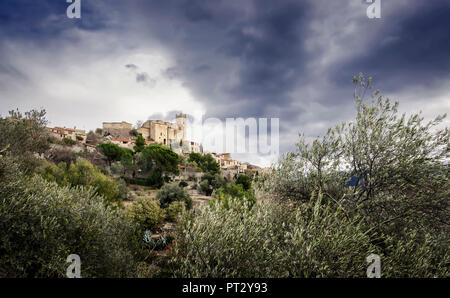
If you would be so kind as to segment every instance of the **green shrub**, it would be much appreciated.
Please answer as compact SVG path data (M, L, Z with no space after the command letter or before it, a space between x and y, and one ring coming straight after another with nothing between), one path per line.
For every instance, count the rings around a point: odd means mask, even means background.
M155 231L164 218L164 214L160 208L160 204L156 201L148 198L139 198L138 200L128 207L128 213L133 223L137 225L142 233L147 230Z
M169 148L162 145L154 144L150 144L150 145L143 147L141 151L136 154L136 163L138 167L142 172L142 174L146 174L151 172L158 173L162 176L167 173L171 173L177 175L179 174L179 170L178 166L179 162L179 155Z
M210 196L212 194L213 190L208 180L202 180L199 185L201 190L205 195Z
M215 190L220 188L221 187L226 185L225 179L219 174L214 174L207 172L209 173L206 173L202 176L200 184L200 188L205 195L210 196L213 192Z
M128 198L128 187L124 179L118 179L117 182L117 184L119 192L119 197L122 201L123 200Z
M78 254L81 258L81 277L131 277L135 275L136 251L135 227L125 216L124 212L120 209L105 206L102 198L97 196L92 189L88 189L81 187L61 187L54 183L46 181L38 176L31 177L23 176L11 160L4 157L0 157L0 243L0 269L10 277L65 277L67 266L66 259L69 254Z
M61 143L68 146L72 146L76 144L76 141L73 140L68 138L63 138L61 142L63 142Z
M420 231L405 229L399 233L387 235L385 234L378 236L376 243L381 249L381 271L382 277L411 278L436 278L434 277L446 278L450 277L450 255L448 245L448 233L444 233L438 236L427 233L424 236Z
M123 156L132 156L132 151L129 149L123 148L117 145L117 144L108 143L104 143L97 146L97 148L105 155L108 160L109 164L110 164L114 161L119 161L121 160Z
M35 156L35 153L41 154L46 152L49 148L49 134L46 126L48 122L45 118L46 112L45 110L32 110L23 114L17 110L9 111L9 117L4 118L0 116L0 150L4 149L15 156L16 162L20 163L21 167L19 167L28 173L32 173L39 164L38 160Z
M175 276L190 278L231 278L274 277L278 278L289 277L365 277L367 265L365 258L371 253L376 251L359 220L348 220L342 211L334 211L330 208L321 208L320 203L297 210L285 203L269 202L259 202L251 209L240 201L230 200L230 208L225 209L218 203L202 206L195 210L195 215L187 212L180 221L176 238L175 255L173 261Z
M220 168L219 164L215 161L211 154L203 154L199 153L191 152L189 156L188 162L193 165L201 171L203 172L212 174L212 175L221 173L220 172Z
M179 186L183 188L189 185L188 184L186 181L181 181L180 183L179 181Z
M162 208L167 208L171 203L176 201L180 201L185 203L187 208L190 209L192 206L192 200L187 192L182 188L177 185L173 184L165 184L158 193L156 197L160 202Z
M285 202L269 201L258 202L249 210L247 205L237 200L229 200L230 208L226 209L218 202L211 205L201 206L194 211L185 213L180 220L176 236L175 254L171 262L175 277L196 278L273 278L296 277L366 277L367 264L366 257L373 253L381 255L381 277L449 277L449 268L448 237L443 236L440 240L420 237L417 233L410 231L397 238L378 234L368 228L361 217L352 216L339 207L328 203L322 203L322 195L314 196L312 201L296 207Z
M37 172L48 181L53 181L57 183L61 186L85 186L94 188L97 194L101 195L107 203L122 203L119 194L119 187L116 181L102 173L99 169L95 167L87 160L80 159L73 163L68 168L65 163L61 163L57 166L51 163L46 162L39 168Z
M36 172L42 176L45 180L55 182L62 186L68 185L68 183L65 179L65 173L67 166L66 162L61 162L57 165L53 163L49 162L43 161L41 165L36 171Z
M178 217L178 216L184 212L186 208L186 206L185 202L179 201L175 201L171 203L165 211L166 213L166 218L168 221L175 222Z
M252 189L245 190L243 184L237 184L234 182L232 182L218 189L216 195L216 200L220 202L225 208L229 208L229 202L232 200L236 200L242 203L246 203L250 209L256 203L256 199Z
M248 190L251 189L252 181L252 180L249 176L240 174L236 180L236 184L241 184L243 186L244 190Z
M164 184L164 177L163 177L161 172L153 171L151 171L146 181L146 185L148 186L152 186L157 188L161 188Z
M118 162L113 162L110 167L111 173L113 175L121 175L123 174L125 169L121 162L120 161Z

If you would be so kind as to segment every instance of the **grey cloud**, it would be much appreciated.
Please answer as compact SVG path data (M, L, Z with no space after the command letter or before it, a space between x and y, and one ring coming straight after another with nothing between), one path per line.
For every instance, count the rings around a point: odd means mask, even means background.
M137 65L133 64L128 64L124 66L129 69L135 73L136 77L136 82L139 83L143 84L151 88L152 88L156 85L157 81L157 80L152 78L145 72L139 72L139 68Z
M128 64L124 66L129 69L136 70L138 69L137 65L133 64Z
M182 110L172 110L165 114L159 113L160 112L153 113L148 116L147 120L158 120L169 121L174 121L172 120L176 119L176 115L179 114L183 113Z
M176 67L169 67L171 68L167 68L164 72L163 70L163 75L170 79L175 79L180 77L181 75L181 74L180 70Z

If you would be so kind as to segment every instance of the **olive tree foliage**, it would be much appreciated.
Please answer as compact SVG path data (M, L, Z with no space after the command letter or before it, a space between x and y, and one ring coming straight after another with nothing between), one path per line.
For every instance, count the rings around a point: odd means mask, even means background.
M26 112L23 114L18 110L13 110L9 112L9 116L4 118L0 117L0 148L5 149L9 152L18 157L17 161L21 163L27 170L33 170L37 164L36 160L33 156L34 153L40 154L44 153L49 147L49 136L46 130L47 119L45 119L46 111L42 109L43 110L33 110Z
M186 190L176 184L165 184L158 193L156 197L157 200L159 200L162 208L168 208L171 203L178 201L184 202L186 207L189 209L192 207L192 200Z
M136 228L127 218L123 210L105 205L103 198L97 195L93 188L60 186L53 182L46 181L38 175L31 176L23 175L17 164L16 158L8 154L0 154L0 231L0 249L1 253L0 264L0 275L10 277L65 277L67 266L66 259L69 254L79 254L82 260L82 277L135 277L137 250Z
M436 249L436 244L429 239L419 239L413 234L406 234L405 240L379 235L368 229L361 216L349 217L344 208L335 208L333 203L325 201L321 192L314 194L314 200L296 207L289 203L270 200L257 202L251 209L237 201L230 201L230 208L225 208L219 203L202 206L182 215L177 232L172 267L175 277L194 278L232 278L341 277L366 277L367 262L365 258L373 252L381 256L384 266L382 271L383 277L446 277L449 273L446 263L450 258ZM383 243L386 249L373 243Z
M372 78L366 78L361 74L354 78L355 87L354 100L356 107L356 118L352 121L346 122L329 129L325 135L309 142L302 135L297 145L297 151L285 154L273 168L273 172L262 184L265 188L283 199L289 199L302 202L309 201L311 192L321 189L326 199L336 202L342 200L342 204L352 210L363 213L371 221L386 225L394 223L405 225L413 221L416 226L448 229L450 187L448 168L441 164L449 158L450 133L448 127L440 128L446 115L439 116L426 123L419 113L408 116L398 112L398 102L392 103L389 98L384 97L379 90L372 91ZM348 183L351 177L357 182L349 187ZM365 94L372 92L370 99L365 99Z

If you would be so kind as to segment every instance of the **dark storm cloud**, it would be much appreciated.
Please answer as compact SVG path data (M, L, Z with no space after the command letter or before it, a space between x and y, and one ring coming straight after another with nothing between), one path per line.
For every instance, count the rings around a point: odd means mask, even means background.
M287 94L293 87L302 81L301 76L304 72L304 63L306 56L302 46L302 41L305 36L306 17L308 9L307 5L299 3L289 3L280 7L266 7L262 5L255 14L255 18L250 20L245 23L234 26L228 33L229 41L224 48L225 53L232 58L237 57L242 65L239 74L239 83L228 91L232 97L237 98L247 99L247 105L243 107L258 115L265 113L267 105L276 102L277 106L285 104L290 100Z
M21 39L25 39L31 42L41 43L50 40L58 38L65 38L62 34L67 30L75 28L88 31L96 31L106 29L110 29L113 25L109 20L109 16L102 13L98 10L101 5L95 1L82 0L82 19L71 19L67 18L66 13L67 8L70 4L63 0L41 0L37 1L23 0L3 0L0 5L0 31L3 35Z
M437 80L448 78L450 74L450 37L449 33L450 23L450 1L438 1L435 5L427 2L410 1L408 5L394 12L378 25L378 32L367 32L373 37L366 42L367 54L353 57L350 61L343 61L335 65L331 70L333 80L340 85L348 81L349 75L361 72L372 75L385 91L393 91L413 85L421 84L428 85ZM385 9L389 8L390 2L386 2Z
M143 5L148 7L149 17L142 22L152 35L162 40L177 59L176 76L182 78L198 99L204 101L208 108L209 116L225 117L230 116L257 116L275 114L274 116L281 116L273 106L279 107L288 104L291 99L288 94L296 85L308 83L304 67L308 57L304 51L303 40L307 37L308 13L313 7L308 1L286 1L280 2L268 1L165 1Z

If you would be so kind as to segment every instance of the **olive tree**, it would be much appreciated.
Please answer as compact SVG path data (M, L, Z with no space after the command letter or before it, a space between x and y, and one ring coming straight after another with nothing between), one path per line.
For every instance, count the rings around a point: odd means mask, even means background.
M34 153L41 154L48 150L49 146L49 135L46 129L47 121L45 117L47 111L43 110L33 110L26 112L23 114L18 110L13 110L9 112L9 116L4 118L0 117L0 147L18 157L18 162L28 171L33 170L37 165L37 161L34 157Z
M354 98L356 109L356 116L353 121L345 122L329 129L325 135L307 143L303 135L297 145L297 150L282 157L265 183L266 188L282 198L308 202L312 191L321 190L326 198L335 202L340 201L351 210L362 213L374 222L381 224L395 223L405 225L413 221L415 226L448 228L450 187L448 167L443 166L443 162L449 158L449 139L450 135L448 127L440 127L446 115L441 115L426 123L420 113L409 115L398 113L399 102L392 103L389 98L384 97L379 90L372 92L372 79L367 79L362 74L354 78L355 87ZM368 101L365 97L368 91L373 93ZM349 186L350 178L357 181Z

